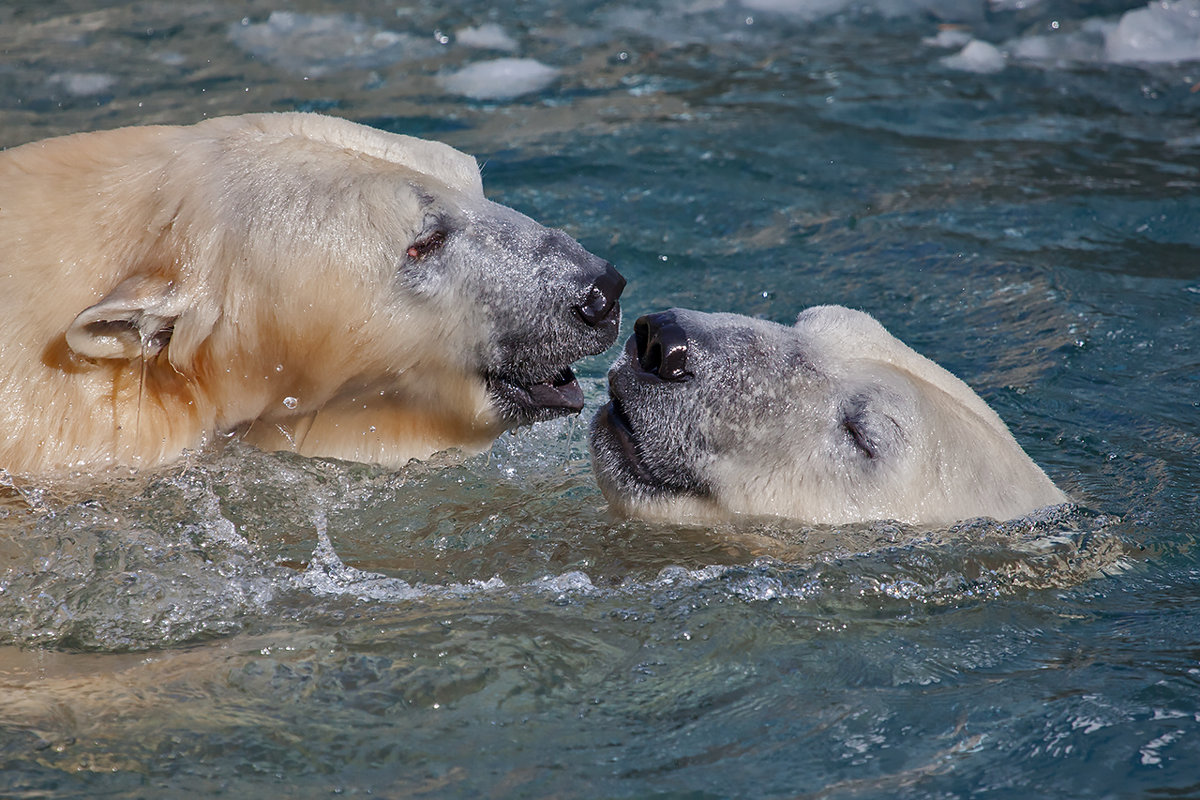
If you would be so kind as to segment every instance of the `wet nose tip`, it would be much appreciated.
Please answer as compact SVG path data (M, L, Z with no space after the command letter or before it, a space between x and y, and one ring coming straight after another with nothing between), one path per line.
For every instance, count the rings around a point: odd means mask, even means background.
M634 334L638 361L643 370L666 381L681 382L692 375L687 370L688 339L685 330L677 323L674 314L666 311L640 317L635 321Z
M625 278L609 263L605 263L605 272L592 284L585 300L577 309L580 316L588 325L596 326L608 318L616 304L626 284Z

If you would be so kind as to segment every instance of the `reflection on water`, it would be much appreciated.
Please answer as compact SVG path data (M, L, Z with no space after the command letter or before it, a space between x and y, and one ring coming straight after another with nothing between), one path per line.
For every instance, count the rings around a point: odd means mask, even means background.
M165 471L70 485L0 488L0 795L44 797L245 796L428 796L1079 797L1193 794L1200 743L1196 593L1198 423L1200 68L1186 42L1191 3L878 1L868 3L668 0L653 4L304 4L10 4L0 8L0 145L79 130L261 110L318 109L406 133L436 137L479 156L490 196L571 233L627 275L626 318L674 304L787 321L818 302L858 306L977 389L1076 504L1007 523L977 519L934 530L886 523L822 528L757 518L719 526L668 526L612 519L589 473L582 422L562 421L503 437L487 456L447 458L398 470L256 452L235 442ZM1178 62L1129 63L1129 30L1153 31ZM604 398L604 355L579 368L591 410ZM501 57L521 60L501 87L485 66Z

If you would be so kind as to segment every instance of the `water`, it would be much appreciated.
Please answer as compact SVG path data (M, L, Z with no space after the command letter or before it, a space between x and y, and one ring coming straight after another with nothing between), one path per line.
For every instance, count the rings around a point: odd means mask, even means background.
M223 796L646 797L1174 797L1200 795L1200 560L1196 554L1200 395L1200 62L1127 64L1141 3L969 3L957 1L666 3L653 4L307 3L281 16L279 4L11 3L0 9L0 146L78 130L260 110L314 109L450 143L479 157L491 196L573 234L628 277L626 319L673 304L790 320L804 306L831 301L867 309L909 344L969 380L1077 505L1025 520L924 529L886 523L823 529L756 519L718 527L656 525L611 519L588 471L583 422L550 423L500 440L489 455L389 470L254 452L235 442L158 474L120 477L100 489L12 486L0 495L0 796L50 798ZM1173 57L1198 57L1183 4L1154 33ZM608 354L579 369L591 410L601 401ZM948 61L973 39L991 44L1004 60L997 72L970 58ZM465 67L498 58L525 59L501 86ZM531 92L509 100L493 95L518 83Z

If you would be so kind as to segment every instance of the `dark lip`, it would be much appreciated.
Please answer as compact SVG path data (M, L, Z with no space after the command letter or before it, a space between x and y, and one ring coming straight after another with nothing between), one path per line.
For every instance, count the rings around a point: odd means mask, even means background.
M659 488L661 484L647 468L639 451L637 436L619 398L610 391L610 401L600 408L597 414L597 423L609 432L611 439L619 451L623 463L631 478L647 487Z
M512 424L523 424L547 420L562 416L580 413L584 407L583 392L572 369L565 366L550 379L534 383L522 383L496 375L487 375L489 391L499 407L503 417Z
M595 460L599 468L615 470L612 478L627 489L648 497L687 495L704 498L710 496L710 490L691 470L682 465L671 466L669 456L664 463L645 459L646 444L625 408L626 401L637 402L623 395L621 387L626 384L619 376L626 372L634 372L634 379L640 378L631 364L617 365L609 372L609 401L597 411L593 419L591 436L594 455L605 454ZM635 398L638 391L636 383L632 388ZM662 447L671 447L667 442Z

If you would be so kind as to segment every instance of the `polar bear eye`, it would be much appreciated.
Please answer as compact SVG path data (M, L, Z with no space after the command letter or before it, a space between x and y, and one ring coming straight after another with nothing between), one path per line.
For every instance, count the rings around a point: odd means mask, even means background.
M865 431L859 419L851 417L843 420L842 427L852 441L867 458L872 459L876 458L878 454L878 448Z
M871 460L878 458L881 452L882 439L885 434L885 429L881 427L882 419L871 410L869 397L863 394L850 397L843 405L841 411L841 429L849 442L859 450L862 455Z
M409 246L406 252L410 259L419 260L438 250L446 242L448 232L441 228L437 228L422 237Z

